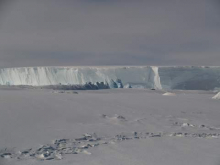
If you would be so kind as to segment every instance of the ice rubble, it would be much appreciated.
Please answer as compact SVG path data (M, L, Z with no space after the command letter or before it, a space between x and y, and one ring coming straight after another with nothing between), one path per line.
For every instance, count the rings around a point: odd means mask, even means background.
M4 68L0 69L0 85L28 85L33 86L64 85L83 85L89 82L93 84L104 82L102 83L108 84L112 88L121 88L126 87L129 83L129 87L136 88L167 89L199 90L212 90L220 87L220 67L195 67L191 66L179 67L168 67L146 66L107 66L103 67L99 66L95 66L91 67L87 66L88 67L34 67L12 68Z
M211 98L216 99L220 100L220 92L218 93L213 97Z

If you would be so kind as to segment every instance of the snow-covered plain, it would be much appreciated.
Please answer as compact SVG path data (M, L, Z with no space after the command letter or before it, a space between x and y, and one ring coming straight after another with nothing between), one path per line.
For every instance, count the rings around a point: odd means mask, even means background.
M220 67L195 67L191 66L179 67L169 67L147 66L103 66L105 67L97 66L87 66L83 67L40 67L8 68L4 68L0 69L0 85L24 85L37 86L56 85L60 84L65 85L71 84L72 85L83 85L89 82L93 83L100 82L111 84L111 82L120 79L124 86L130 86L133 88L144 88L167 89L165 90L172 89L195 90L212 90L216 88L220 88ZM114 85L109 87L114 88Z
M164 96L164 91L143 89L112 89L92 91L77 91L78 94L69 92L65 93L55 92L51 90L27 89L22 89L18 87L1 87L0 92L0 164L5 165L114 165L187 165L220 165L220 101L212 99L214 93L205 91L171 91L176 94L171 97Z

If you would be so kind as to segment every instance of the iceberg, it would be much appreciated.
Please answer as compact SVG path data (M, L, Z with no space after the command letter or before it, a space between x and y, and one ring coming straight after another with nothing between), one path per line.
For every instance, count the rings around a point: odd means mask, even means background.
M161 84L163 89L172 89L191 90L214 90L214 89L219 87L220 85L220 67L202 67L189 66L185 67L159 67L159 71L160 81Z
M77 66L61 67L52 66L48 67L33 67L11 68L4 68L0 69L0 85L17 85L38 86L61 85L84 85L88 83L97 84L97 82L107 84L112 88L125 88L129 83L129 87L134 88L144 88L164 90L176 89L185 90L213 90L216 88L220 88L220 67L202 67L186 66L180 67L174 66L170 67L156 66L92 66L83 66L75 67Z
M147 88L154 87L154 77L155 75L151 67L145 66L147 67L113 67L107 66L109 67L35 67L13 68L6 68L0 69L0 85L27 85L34 86L61 85L82 85L90 82L94 84L98 82L103 82L106 84L108 83L109 85L114 84L117 86L123 82L123 84L137 85L141 85ZM116 82L120 80L122 82Z

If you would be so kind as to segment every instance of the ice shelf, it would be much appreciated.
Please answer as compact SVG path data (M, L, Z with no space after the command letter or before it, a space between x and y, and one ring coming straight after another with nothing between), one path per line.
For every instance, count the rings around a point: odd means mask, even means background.
M100 66L64 67L55 67L34 67L12 68L4 68L0 69L0 85L22 85L37 86L58 85L60 84L65 85L82 85L91 82L91 83L102 82L110 84L113 80L114 81L120 80L124 86L130 86L133 88L143 88L166 89L172 89L195 90L212 90L220 87L220 67L208 67L180 66L182 67L174 66L170 67L152 66L106 66L102 67Z

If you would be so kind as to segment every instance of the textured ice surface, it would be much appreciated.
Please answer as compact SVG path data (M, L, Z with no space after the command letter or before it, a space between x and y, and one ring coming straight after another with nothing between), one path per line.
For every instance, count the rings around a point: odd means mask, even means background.
M92 66L94 67L37 67L15 68L6 68L0 69L0 85L28 85L35 86L56 85L60 84L64 85L85 84L89 82L94 83L99 82L103 82L107 83L111 85L113 81L121 80L122 84L120 85L128 85L134 88L144 88L167 89L176 89L199 90L212 90L220 87L220 67L167 67L145 66L114 66L98 67Z

